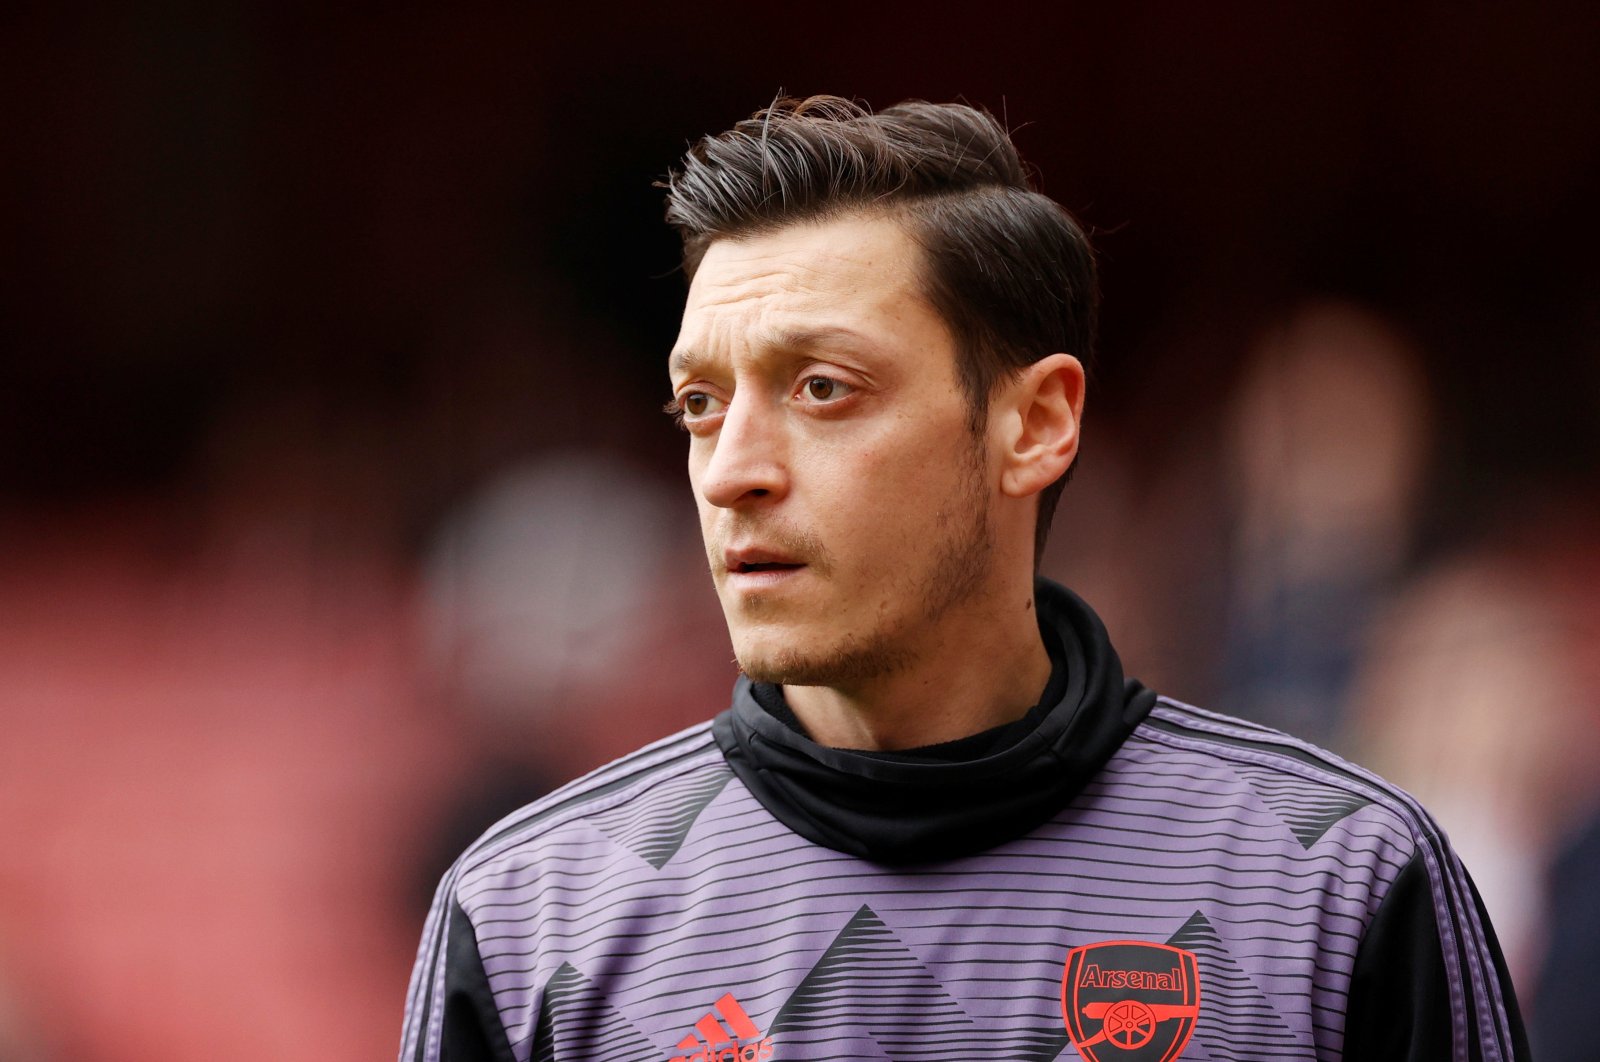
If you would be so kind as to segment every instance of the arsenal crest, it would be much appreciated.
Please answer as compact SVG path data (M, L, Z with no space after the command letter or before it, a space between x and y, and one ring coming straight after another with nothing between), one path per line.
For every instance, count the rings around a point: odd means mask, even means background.
M1170 1062L1181 1054L1189 1040L1199 1014L1200 988L1197 962L1193 953L1168 945L1134 941L1108 941L1076 947L1068 953L1062 984L1062 1004L1066 1028L1073 1044L1087 1062Z

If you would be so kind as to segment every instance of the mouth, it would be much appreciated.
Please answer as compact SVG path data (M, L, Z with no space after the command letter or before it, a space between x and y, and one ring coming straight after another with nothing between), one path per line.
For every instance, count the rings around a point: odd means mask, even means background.
M776 582L807 567L805 563L772 551L752 548L726 551L723 558L725 571L739 583L756 584L767 584Z
M734 574L743 574L778 571L793 571L805 566L801 564L785 562L739 562L729 566L728 571Z

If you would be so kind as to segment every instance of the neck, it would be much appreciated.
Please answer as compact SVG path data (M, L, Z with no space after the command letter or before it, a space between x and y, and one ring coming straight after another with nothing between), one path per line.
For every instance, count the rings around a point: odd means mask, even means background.
M833 748L895 751L953 741L1021 718L1033 704L1049 679L1052 665L1040 635L1030 577L1027 585L997 596L979 607L959 606L936 629L907 665L846 687L785 686L786 701L813 740Z

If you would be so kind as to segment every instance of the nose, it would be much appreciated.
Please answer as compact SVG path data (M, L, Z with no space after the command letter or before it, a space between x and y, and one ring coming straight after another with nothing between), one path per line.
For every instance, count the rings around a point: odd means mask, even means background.
M765 407L748 388L734 394L711 444L711 452L705 459L698 478L700 494L709 504L721 508L733 508L777 500L785 494L789 485L786 444L778 412Z

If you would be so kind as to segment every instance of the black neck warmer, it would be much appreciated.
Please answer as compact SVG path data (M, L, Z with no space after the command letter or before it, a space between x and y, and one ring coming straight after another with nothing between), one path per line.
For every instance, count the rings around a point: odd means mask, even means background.
M817 844L884 864L908 864L953 858L983 850L1027 833L1056 813L1082 789L1154 704L1155 696L1136 682L1124 682L1121 665L1101 622L1089 607L1067 589L1040 578L1035 591L1041 631L1052 658L1053 674L1042 701L1020 720L960 741L894 754L828 748L811 741L799 728L775 687L756 688L743 676L736 683L733 705L714 720L713 733L731 768L761 803L786 826Z

